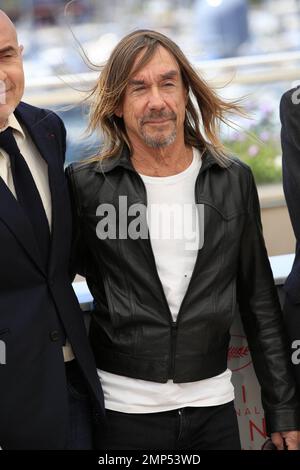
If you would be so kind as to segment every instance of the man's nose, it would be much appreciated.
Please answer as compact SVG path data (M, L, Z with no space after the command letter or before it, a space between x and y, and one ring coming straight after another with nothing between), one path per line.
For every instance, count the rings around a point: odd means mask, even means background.
M160 109L165 107L165 102L162 95L157 87L154 87L154 88L150 90L148 104L150 109Z

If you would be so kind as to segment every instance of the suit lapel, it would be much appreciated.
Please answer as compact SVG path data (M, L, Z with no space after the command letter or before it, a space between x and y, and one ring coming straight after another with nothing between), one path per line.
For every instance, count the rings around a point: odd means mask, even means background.
M52 216L51 239L51 246L49 258L49 269L53 266L53 262L59 237L58 231L63 229L63 210L57 196L57 191L60 186L64 184L64 174L58 166L58 159L53 157L57 151L57 145L55 140L55 136L47 126L47 121L44 117L40 117L38 110L34 113L21 105L16 109L15 114L17 118L25 127L41 156L46 162L48 166L48 177L51 196ZM0 195L2 203L0 205L0 216L12 231L31 257L42 271L44 271L41 258L34 237L33 231L27 218L20 206L17 202L13 195L2 180L0 183Z
M42 157L44 158L48 165L48 175L51 197L52 215L51 238L51 245L49 261L49 268L53 267L53 262L55 258L56 249L59 237L59 231L63 224L63 217L61 205L58 199L58 194L60 186L64 183L64 173L58 167L57 157L55 159L55 154L57 151L57 146L55 140L55 136L53 133L45 131L40 125L40 129L38 125L34 128L28 129L32 139Z
M9 189L4 182L2 178L0 178L0 217L26 251L30 257L40 270L44 272L41 258L35 238L34 233L28 218L10 190Z

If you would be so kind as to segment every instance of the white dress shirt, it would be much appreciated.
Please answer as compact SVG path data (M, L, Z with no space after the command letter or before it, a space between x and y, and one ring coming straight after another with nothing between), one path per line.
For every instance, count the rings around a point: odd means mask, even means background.
M11 114L8 119L6 126L0 129L2 133L6 128L11 127L18 146L30 170L41 198L49 225L50 231L52 227L52 212L51 195L48 177L48 167L46 162L41 156L39 152L25 128L19 123L14 114ZM15 198L17 198L12 175L10 161L8 154L2 149L0 147L0 176L13 194ZM66 361L72 360L74 355L68 339L65 346L63 347L64 359Z
M40 195L51 230L51 196L48 179L48 169L46 161L41 157L36 147L25 129L21 127L14 114L9 116L7 124L0 132L9 127L13 128L13 133L18 146L30 170ZM16 198L16 194L13 179L10 166L10 159L6 152L0 148L0 175L12 193Z

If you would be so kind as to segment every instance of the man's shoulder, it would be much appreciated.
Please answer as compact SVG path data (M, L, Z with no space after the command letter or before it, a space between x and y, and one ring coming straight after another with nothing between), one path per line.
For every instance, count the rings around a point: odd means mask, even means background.
M229 188L233 194L236 190L238 194L242 194L247 195L255 183L254 176L252 170L250 166L236 156L232 156L230 159L230 165L224 169L223 174L223 179L225 182L225 187Z
M283 144L284 144L288 141L299 148L299 141L300 119L300 86L298 86L289 90L283 94L280 104L280 118L282 126L282 131L281 135ZM288 153L284 152L284 157L286 157Z
M75 178L81 180L87 177L96 173L105 177L108 172L116 167L116 161L111 162L107 159L103 161L100 159L88 159L85 161L80 161L71 163L67 168L67 172ZM213 165L214 168L218 168L220 173L227 174L230 178L230 175L239 175L243 178L248 179L252 172L250 167L244 162L235 156L230 156L228 159L228 163L225 167L221 167L218 165Z
M231 177L235 178L238 177L242 179L248 180L251 177L252 173L250 166L236 156L230 156L230 163L225 169L225 173L227 170L227 174Z
M94 176L96 172L100 177L105 178L107 174L118 167L120 162L120 156L101 159L101 157L89 158L84 160L73 162L68 166L67 171L68 173L74 175L75 179L82 180L90 176Z
M44 108L40 108L24 102L20 102L15 111L16 116L24 122L30 125L36 125L36 124L48 126L63 126L63 123L61 119L54 111Z
M300 106L296 106L300 104L300 85L299 85L284 92L281 98L280 103L280 109L284 111L288 110L289 111L295 110L300 108Z
M99 163L95 161L84 160L82 161L78 161L70 163L66 169L69 174L75 175L80 178L80 177L94 172L96 167L100 164Z
M85 188L87 191L93 185L95 173L95 167L97 167L97 162L81 161L77 161L79 162L74 162L70 164L66 167L66 175L72 185L77 187L77 191L80 188Z
M216 158L211 150L208 150L204 155L204 166L213 172L219 175L224 175L225 177L231 174L237 173L245 176L251 173L251 168L245 162L238 158L238 156L230 153L226 153L226 156L221 165Z

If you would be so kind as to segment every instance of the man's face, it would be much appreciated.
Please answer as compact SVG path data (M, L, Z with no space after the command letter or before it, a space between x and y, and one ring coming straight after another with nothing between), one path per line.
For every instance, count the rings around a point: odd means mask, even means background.
M145 145L152 148L164 148L184 138L184 123L187 98L187 92L183 84L179 67L174 57L163 47L159 46L151 59L129 82L126 88L123 101L116 113L119 117L123 117L128 136L133 148ZM133 69L140 58L140 54L136 59Z
M17 37L13 25L8 20L5 15L0 14L0 127L4 125L8 117L15 109L19 103L22 97L24 89L24 77L22 59L22 46L18 46Z

